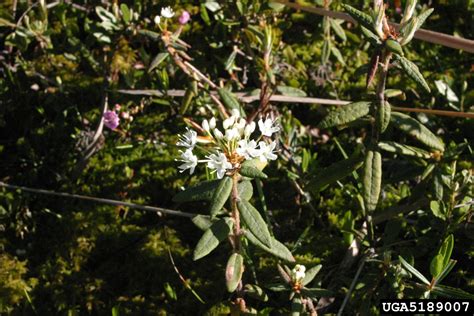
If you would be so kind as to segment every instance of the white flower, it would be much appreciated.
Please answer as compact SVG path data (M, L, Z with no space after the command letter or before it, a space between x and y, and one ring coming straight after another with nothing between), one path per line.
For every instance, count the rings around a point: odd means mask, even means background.
M240 134L239 130L235 127L234 128L228 129L225 132L225 138L227 141L231 141L240 139Z
M158 23L159 25L161 21L161 17L158 15L154 17L154 23L158 25Z
M255 122L252 121L252 122L245 127L244 132L245 137L248 138L254 131L256 126Z
M185 134L181 135L179 135L179 140L176 144L177 146L181 146L186 148L189 149L193 149L197 141L197 134L195 131L188 129L190 128L185 128L187 129L187 132Z
M300 283L304 278L306 269L304 265L301 265L297 264L292 271L291 276L292 276L292 280L296 283Z
M278 156L274 154L273 151L276 147L276 143L277 142L273 141L269 144L266 143L260 140L259 145L259 158L262 162L266 162L268 160L276 160Z
M161 11L161 16L164 18L172 18L175 14L175 13L172 8L168 6L169 7L162 8Z
M212 117L209 122L209 125L211 129L214 129L216 126L216 121L215 117Z
M258 122L258 124L261 134L268 137L271 137L272 134L279 131L281 129L277 126L274 126L274 123L276 123L269 118L266 118L266 119L264 122L261 118Z
M206 118L205 120L203 120L202 124L202 128L207 132L209 133L210 128L209 123Z
M236 124L235 125L241 134L244 132L244 128L246 127L247 123L245 119L241 118L236 122Z
M223 177L228 169L232 169L232 164L228 161L226 156L222 153L218 153L216 154L212 154L206 157L209 159L208 162L207 166L211 169L215 169L216 170L218 179L224 178Z
M233 109L231 110L232 116L233 116L237 118L240 118L240 111L237 109Z
M236 118L235 116L230 116L230 117L224 120L223 123L223 127L225 130L234 125Z
M259 156L260 152L257 148L257 144L255 140L248 141L244 139L238 142L239 147L235 150L239 155L244 157L248 160L253 158Z
M193 173L198 162L198 157L193 154L192 149L188 149L185 151L180 151L181 153L181 159L177 160L177 161L185 162L178 167L179 168L181 173L188 169L190 169L190 174L194 174Z
M217 128L215 128L213 132L214 132L214 137L217 139L222 139L224 136L221 131Z

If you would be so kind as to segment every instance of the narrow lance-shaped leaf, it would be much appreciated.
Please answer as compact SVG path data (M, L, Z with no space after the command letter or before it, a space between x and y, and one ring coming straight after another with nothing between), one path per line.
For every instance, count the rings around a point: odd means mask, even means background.
M454 237L451 233L444 241L438 253L442 255L443 257L443 269L449 263L454 245Z
M169 55L169 53L165 52L164 53L160 53L154 58L150 64L149 69L148 67L148 72L150 72L161 64Z
M355 156L335 163L330 166L320 170L311 178L307 186L312 191L318 192L327 185L331 184L344 178L349 175L354 171L361 167L363 163L363 159L359 156Z
M268 229L267 225L258 211L247 201L243 200L238 202L238 208L241 216L244 222L252 234L261 242L266 246L270 248L272 247L272 239Z
M460 289L446 286L442 285L437 285L432 289L432 293L442 297L460 299L467 299L474 300L474 294L469 293Z
M382 169L382 163L381 156L380 152L373 150L367 150L364 166L363 177L364 200L365 202L366 210L370 212L375 210L377 205L380 194L381 189Z
M218 88L218 93L221 99L224 104L229 110L236 109L242 114L240 115L244 115L243 111L238 100L234 94L225 88Z
M173 201L182 203L183 202L201 201L202 200L208 201L212 199L213 195L219 184L219 180L212 180L210 181L201 182L194 186L188 188L184 191L180 192L173 197Z
M395 40L391 39L387 39L385 43L385 46L388 50L392 52L400 55L403 56L404 54L403 50L400 44L400 43Z
M255 167L249 164L245 164L245 163L241 165L239 172L242 176L243 176L251 178L259 178L266 179L267 177L267 175Z
M338 20L332 19L330 19L330 25L332 29L333 29L335 33L342 41L346 41L347 38L344 30L338 22Z
M247 201L250 200L253 194L253 187L251 181L250 181L245 180L238 183L238 194L240 199L247 200Z
M211 220L210 216L204 215L196 215L191 219L194 224L200 229L204 231L205 231L211 227L213 223Z
M422 149L407 145L391 141L387 141L385 142L379 142L378 145L379 148L386 151L403 155L408 156L418 157L422 158L427 159L431 157L430 153Z
M233 253L230 257L227 263L225 276L226 278L226 284L228 292L234 292L237 288L241 280L244 271L243 258L239 253Z
M245 237L254 245L271 254L286 261L291 262L295 262L295 259L289 249L283 244L276 239L272 237L272 247L268 247L260 241L249 231L245 229L244 233Z
M426 145L430 147L438 150L443 152L445 147L442 141L427 128L417 120L405 114L397 112L392 112L391 118L394 127L414 137Z
M454 267L457 261L455 260L450 260L446 266L443 269L437 276L435 281L435 285L441 283L445 277L449 274Z
M359 118L368 114L370 109L370 102L356 102L349 104L340 106L328 113L328 114L318 125L319 128L327 128L335 126L349 123Z
M404 267L406 269L411 273L416 276L419 280L423 282L424 284L429 285L430 283L422 274L406 261L400 256L398 257L401 263Z
M289 273L279 264L277 265L278 271L279 273L282 278L287 284L291 284L292 280Z
M439 254L438 254L431 260L430 265L430 272L433 278L435 278L442 272L443 268L443 263L444 259L443 255Z
M425 80L423 76L420 72L418 66L406 58L401 56L397 54L394 54L395 58L400 64L402 68L408 76L418 84L424 88L427 92L431 92L430 88Z
M429 8L421 13L417 16L417 30L424 24L427 18L431 15L434 10L433 8Z
M213 217L218 214L218 213L223 207L231 194L233 185L233 181L231 177L226 176L221 179L218 186L213 195L211 200L210 209L210 213L211 217Z
M319 288L304 288L300 290L304 297L305 296L310 298L314 300L316 300L322 297L325 297L333 295L334 294L330 291L325 289Z
M225 218L220 220L216 222L208 229L205 232L199 241L194 250L193 256L193 260L197 260L207 255L215 249L223 239L227 238L233 227L233 222L229 218Z
M305 276L302 281L302 285L305 286L311 282L322 268L322 265L318 265L311 268L306 271Z
M341 4L345 11L355 19L361 25L369 30L373 30L373 20L371 16L349 5L345 4Z
M382 133L385 131L388 126L390 122L391 112L391 107L389 103L385 101L381 104L379 103L376 110L376 121L377 129Z
M251 297L258 300L265 302L268 301L268 297L266 293L263 290L263 289L256 285L250 284L246 284L245 287L245 293Z

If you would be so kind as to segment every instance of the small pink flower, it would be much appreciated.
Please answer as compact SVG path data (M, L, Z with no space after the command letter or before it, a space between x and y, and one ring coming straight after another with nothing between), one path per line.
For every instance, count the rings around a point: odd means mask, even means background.
M185 25L190 19L190 15L189 12L185 11L183 11L178 20L181 25Z
M110 129L114 130L118 127L120 119L119 118L119 117L115 111L106 111L103 116L104 121L104 125Z

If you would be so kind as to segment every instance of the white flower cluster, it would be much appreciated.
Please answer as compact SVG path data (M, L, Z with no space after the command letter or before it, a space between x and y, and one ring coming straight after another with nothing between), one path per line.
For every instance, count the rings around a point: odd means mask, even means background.
M161 22L161 18L172 18L175 14L175 13L172 8L168 6L161 9L161 15L159 15L155 16L154 20L155 24L159 24Z
M305 276L306 267L303 265L296 264L291 273L292 281L295 283L301 283Z
M267 117L265 120L261 119L258 122L258 127L260 131L260 136L255 139L250 139L256 128L255 122L248 123L245 119L241 117L238 110L232 110L232 116L224 120L222 125L223 131L216 127L216 118L202 121L202 128L206 135L204 136L198 136L196 132L188 128L186 133L180 136L176 146L185 147L184 151L180 150L181 158L176 160L184 163L178 167L181 173L190 168L190 175L194 172L195 168L199 162L207 163L207 167L213 170L217 174L217 178L221 179L225 175L227 171L239 168L241 163L246 160L258 159L262 162L278 159L274 151L276 146L276 142L267 139L280 130L273 120ZM207 153L206 159L198 160L197 156L192 152L196 147ZM213 145L210 149L197 145L197 143L208 144Z

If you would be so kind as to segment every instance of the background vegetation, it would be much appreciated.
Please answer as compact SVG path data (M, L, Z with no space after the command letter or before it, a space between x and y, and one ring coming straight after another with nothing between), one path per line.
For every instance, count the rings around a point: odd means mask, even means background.
M124 1L138 16L108 28L95 6L113 10L112 2L94 1L55 2L44 6L37 2L5 0L0 6L0 158L0 178L3 182L31 187L102 197L204 214L202 203L176 205L171 199L182 188L205 179L204 173L190 176L177 173L177 135L186 127L183 116L200 121L215 111L207 94L199 91L185 109L181 99L168 96L144 96L119 93L118 89L187 89L190 79L168 59L149 71L155 56L164 51L163 45L143 29L159 32L153 20L163 6L170 5L178 12L189 10L192 20L183 27L181 38L191 46L187 51L194 65L214 81L225 83L238 91L249 91L261 87L259 64L247 57L261 54L261 47L253 41L252 27L272 26L274 39L272 52L276 85L297 88L283 93L346 100L359 100L369 97L361 67L370 60L371 46L353 24L342 22L343 34L333 27L329 32L323 17L256 0L223 3L183 1ZM229 295L225 291L224 268L229 249L226 245L200 261L192 262L192 250L202 234L189 219L82 201L0 189L0 312L8 314L125 314L182 315L226 312ZM416 297L417 287L401 271L398 254L409 260L423 275L429 275L430 263L446 236L454 234L453 258L458 263L443 283L474 294L472 205L452 208L472 200L472 136L474 131L472 119L413 114L444 141L447 149L444 156L426 160L394 154L384 154L383 190L380 204L374 215L377 259L366 263L349 300L348 313L377 314L377 303L380 298ZM325 308L330 312L337 312L359 267L357 259L346 267L340 265L364 220L359 197L361 185L357 172L329 185L318 186L314 183L324 168L360 151L369 129L361 122L343 128L317 129L329 107L313 104L272 103L273 109L281 115L281 157L266 169L269 179L263 182L264 201L256 199L276 237L287 245L298 262L307 266L324 265L313 284L332 290L336 301ZM403 90L404 94L391 100L392 105L471 112L474 101L474 55L414 39L405 53L419 67L433 92L422 92L397 69L391 69L387 88ZM429 6L436 9L423 28L474 39L474 1L420 1L418 9ZM86 152L101 117L101 106L107 93L109 108L117 104L134 119L122 118L119 131L104 130L92 152ZM261 283L271 282L277 274L276 259L255 248L252 267ZM288 300L269 290L270 302L250 301L262 313L287 314ZM389 125L384 138L408 144L418 144ZM404 1L389 1L389 18L399 21ZM204 304L183 284L170 259L170 254L185 280L203 300ZM358 8L371 7L371 1L352 1L351 5ZM340 53L324 53L328 42ZM339 1L333 1L329 8L343 11ZM305 5L324 6L323 1L305 1ZM169 28L176 29L178 23L170 23Z

